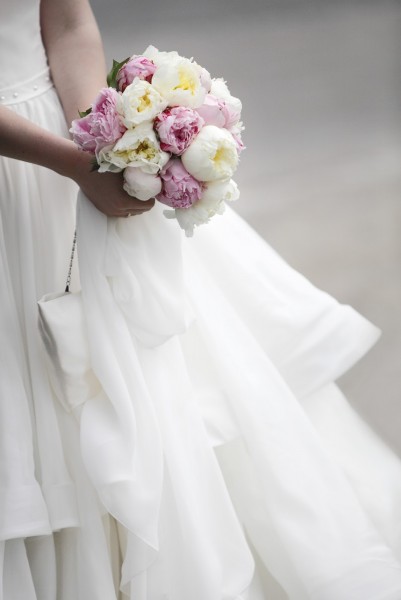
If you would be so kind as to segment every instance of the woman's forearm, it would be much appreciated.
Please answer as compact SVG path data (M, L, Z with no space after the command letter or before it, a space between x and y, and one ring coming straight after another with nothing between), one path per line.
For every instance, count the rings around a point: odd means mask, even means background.
M78 110L84 110L89 107L101 87L106 86L106 69L103 48L98 28L89 4L86 0L41 0L41 19L42 37L46 50L53 79L68 123L78 116Z
M73 142L46 130L21 116L4 106L0 106L0 155L6 156L47 167L63 175L74 178L76 173L83 168L90 170L91 155L79 151Z

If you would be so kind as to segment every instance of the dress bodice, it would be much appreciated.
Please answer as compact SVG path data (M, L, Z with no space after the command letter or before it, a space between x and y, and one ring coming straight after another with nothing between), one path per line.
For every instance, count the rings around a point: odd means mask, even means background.
M19 84L29 80L47 69L47 59L41 36L39 12L40 8L40 0L1 0L0 7L0 90L5 90L9 88L15 88Z

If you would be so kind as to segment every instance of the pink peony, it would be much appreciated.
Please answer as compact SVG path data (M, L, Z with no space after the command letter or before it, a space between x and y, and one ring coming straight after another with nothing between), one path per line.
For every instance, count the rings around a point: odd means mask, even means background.
M78 119L73 120L70 132L72 134L73 140L78 147L85 151L92 153L95 153L96 147L96 139L91 130L92 115L90 114L86 116Z
M241 112L233 107L227 104L224 99L218 98L212 94L207 94L204 103L199 107L196 110L203 119L206 125L214 125L221 128L231 129L240 119Z
M190 108L183 107L179 107L168 108L163 112L156 116L154 126L160 140L160 145L163 150L180 156L188 147L199 132L202 127L204 122L197 112Z
M162 170L160 174L162 181L162 191L156 197L157 200L173 208L187 208L201 198L203 189L203 185L188 173L184 167L180 159L171 159Z
M97 146L97 150L102 147L114 143L121 138L126 129L117 110L117 104L120 100L120 96L116 90L112 88L103 88L96 98L92 106L92 123L91 128L93 133L96 137Z
M120 91L123 92L127 86L131 84L137 76L140 80L145 80L151 83L152 77L157 67L152 61L145 57L139 55L137 56L133 56L119 71L117 78L117 84Z
M84 150L91 152L96 152L108 145L113 144L120 138L126 130L117 111L117 103L120 97L117 91L112 88L103 88L98 95L92 105L92 112L86 116L73 121L70 131L72 133L74 142Z

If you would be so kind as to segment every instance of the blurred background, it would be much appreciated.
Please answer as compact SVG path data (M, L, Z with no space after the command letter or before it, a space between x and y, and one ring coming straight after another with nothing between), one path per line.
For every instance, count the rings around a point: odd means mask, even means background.
M401 136L400 125L401 3L395 0L153 0L91 0L104 40L108 62L142 52L150 43L162 50L175 50L205 66L214 77L224 76L232 94L243 100L244 139L246 146L236 178L241 190L241 197L234 207L287 261L315 284L346 304L350 304L382 329L382 337L373 350L338 382L353 406L401 456Z

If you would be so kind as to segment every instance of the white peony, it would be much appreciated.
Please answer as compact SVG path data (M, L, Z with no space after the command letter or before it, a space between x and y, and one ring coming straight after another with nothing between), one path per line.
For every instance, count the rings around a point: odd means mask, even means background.
M152 84L167 101L169 106L181 106L193 108L199 107L203 104L206 94L206 89L202 84L201 69L198 65L183 57L178 56L170 60L161 62L153 76L152 80Z
M153 85L136 77L133 82L127 86L121 96L121 100L118 109L122 117L123 122L127 128L132 128L145 121L153 120L156 115L164 110L167 106L167 102L153 86Z
M100 173L107 172L114 172L112 173L121 172L125 167L125 163L124 165L116 164L111 162L111 158L114 147L113 143L112 145L108 145L102 148L98 151L96 151L96 159L99 166L98 170Z
M203 202L205 206L207 206L209 211L214 210L213 207L217 207L219 203L226 202L231 202L237 200L240 194L237 184L233 179L223 181L216 181L208 183L204 191L200 201Z
M193 236L194 227L208 223L211 217L217 214L223 214L225 207L224 201L233 201L239 198L239 191L236 183L232 180L226 181L218 181L208 184L202 195L201 199L194 203L191 207L183 209L176 209L173 211L168 210L164 211L165 216L169 218L176 218L181 228L184 230L187 237Z
M216 79L212 79L210 93L216 97L223 99L228 106L234 111L240 114L242 110L242 103L240 99L232 96L227 86L225 81L221 77Z
M227 179L231 178L238 165L238 155L234 138L229 131L212 125L208 125L203 127L200 132L186 151L181 156L182 161L187 171L194 177L200 181L207 182L222 179Z
M210 73L204 68L199 65L197 65L199 69L199 77L200 75L201 84L205 89L207 93L209 93L211 89L212 81Z
M101 150L97 158L100 165L99 172L122 170L128 167L138 167L147 173L157 173L168 161L171 156L167 153L162 151L152 126L150 122L145 122L132 129L128 129L120 139L116 143L113 148L109 147Z
M161 179L158 175L144 172L139 167L127 167L124 171L124 181L123 189L131 196L143 201L146 201L160 193L162 188L162 183Z
M175 51L168 52L160 51L155 47L151 45L146 48L146 50L141 54L150 60L158 67L163 63L170 62L175 59L180 58L180 55Z

